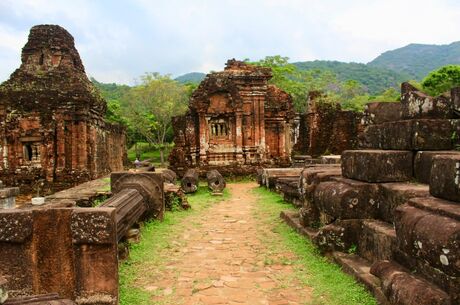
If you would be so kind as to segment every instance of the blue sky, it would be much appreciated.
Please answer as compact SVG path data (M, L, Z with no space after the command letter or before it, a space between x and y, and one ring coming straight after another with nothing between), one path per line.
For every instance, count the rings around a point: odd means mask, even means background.
M289 57L293 61L321 59L361 62L366 63L385 51L413 43L444 44L460 40L460 1L452 0L288 0L151 0L112 1L104 0L0 0L0 81L4 81L20 64L20 50L26 41L30 27L37 24L59 24L68 30L74 37L88 74L101 81L133 84L138 77L146 72L158 72L175 76L194 71L206 72L222 69L227 59L231 58L256 60L269 55L280 55Z

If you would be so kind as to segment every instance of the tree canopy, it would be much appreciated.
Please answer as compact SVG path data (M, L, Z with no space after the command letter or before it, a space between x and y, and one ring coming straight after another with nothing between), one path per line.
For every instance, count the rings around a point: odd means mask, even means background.
M460 86L460 65L448 65L429 73L423 80L421 84L423 89L429 94L433 96L439 95L449 90L454 87Z

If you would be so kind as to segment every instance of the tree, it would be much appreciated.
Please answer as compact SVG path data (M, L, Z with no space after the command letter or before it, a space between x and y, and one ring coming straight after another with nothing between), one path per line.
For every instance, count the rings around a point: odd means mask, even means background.
M431 72L423 79L422 84L423 89L432 96L436 96L441 94L449 90L454 87L460 86L460 65L448 65L436 70Z
M158 73L148 73L141 77L141 83L130 90L128 94L124 97L125 103L124 114L128 121L129 125L145 138L149 143L157 145L160 151L160 155L162 166L164 163L164 152L166 135L171 126L171 120L173 116L183 114L187 108L187 102L188 92L187 88L176 81L171 79L170 75L161 75Z
M292 96L295 110L301 112L305 112L308 93L314 90L319 90L324 92L333 91L339 83L334 73L329 71L316 69L312 70L301 70L294 65L288 62L290 58L277 55L273 56L268 56L259 61L250 63L255 65L267 67L271 68L273 76L269 82L284 90Z

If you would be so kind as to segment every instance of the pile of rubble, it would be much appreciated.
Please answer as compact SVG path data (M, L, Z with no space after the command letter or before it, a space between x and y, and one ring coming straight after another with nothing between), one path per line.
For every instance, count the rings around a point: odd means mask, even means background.
M298 213L283 213L282 217L292 226L312 239L322 252L330 256L369 288L381 304L431 305L436 304L460 304L460 152L455 150L459 143L460 120L456 116L460 101L459 89L454 89L448 94L435 98L425 95L406 83L402 85L401 103L371 103L365 113L366 128L360 136L362 149L345 151L342 155L340 168L336 165L311 165L302 169L263 170L260 175L260 183L283 193L285 198L300 208Z

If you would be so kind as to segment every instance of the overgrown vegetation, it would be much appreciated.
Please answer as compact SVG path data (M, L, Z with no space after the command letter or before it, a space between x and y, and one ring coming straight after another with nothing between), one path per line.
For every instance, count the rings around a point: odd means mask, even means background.
M130 245L130 254L128 259L120 264L119 272L120 290L120 305L148 305L152 304L151 298L155 295L156 291L150 291L138 283L142 281L154 279L165 268L165 264L168 260L168 254L176 248L180 247L181 234L184 232L185 228L179 224L187 219L190 223L194 217L215 203L229 198L230 194L227 189L221 197L212 196L208 190L205 184L199 186L198 191L187 198L192 208L188 210L182 210L171 212L166 211L164 221L151 221L144 224L141 230L141 243Z
M278 194L270 192L263 188L258 188L253 191L258 195L260 208L255 211L257 217L266 223L272 226L272 231L278 234L283 242L267 238L264 242L272 253L281 253L290 251L296 254L297 258L288 263L293 265L295 272L295 277L304 284L313 288L313 298L309 304L313 305L340 305L344 304L369 305L376 305L376 301L362 285L356 283L352 277L342 272L339 266L328 261L328 259L322 256L311 242L286 225L279 217L279 213L284 210L293 209L290 205L286 204Z
M152 164L156 166L161 166L161 158L160 151L157 145L153 145L149 143L145 142L137 142L131 146L128 150L128 160L133 161L135 160L137 155L139 156L141 161L144 160L149 159ZM167 160L169 154L173 147L173 144L167 143L164 146L164 158Z

